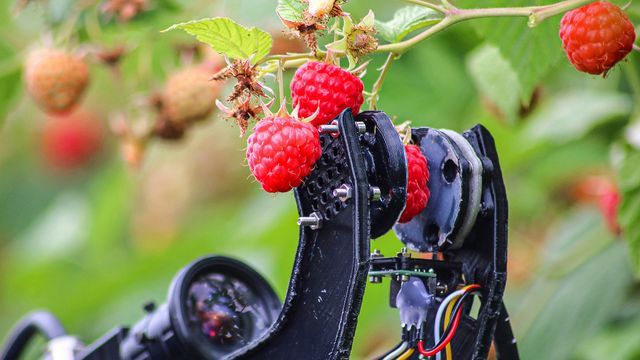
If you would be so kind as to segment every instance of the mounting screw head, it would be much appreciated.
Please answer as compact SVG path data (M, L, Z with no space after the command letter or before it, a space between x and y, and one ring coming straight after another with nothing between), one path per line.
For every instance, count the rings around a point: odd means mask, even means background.
M355 123L359 134L364 134L366 131L366 127L365 123L360 121L356 121Z
M346 184L342 184L341 186L333 190L333 195L334 197L338 197L342 202L346 202L347 200L351 199L352 195L352 187Z
M379 276L370 276L369 278L369 282L372 283L380 283L382 282L382 278Z
M303 217L299 217L297 223L300 226L307 226L311 228L312 230L316 230L320 228L322 223L322 219L321 218L316 212L310 214L310 216Z

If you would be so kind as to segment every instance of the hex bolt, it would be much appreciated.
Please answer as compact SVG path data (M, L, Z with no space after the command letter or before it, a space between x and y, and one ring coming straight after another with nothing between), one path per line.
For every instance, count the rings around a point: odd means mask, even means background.
M369 190L370 196L370 200L376 202L381 200L381 192L380 188L375 186L371 186Z
M352 189L350 185L346 184L342 184L341 186L333 190L333 196L339 198L342 202L346 202L348 200L352 198Z
M385 256L379 251L381 250L377 249L373 249L375 250L371 253L370 257L373 258L377 258Z
M366 131L366 127L365 123L360 121L356 121L355 123L359 134L364 134Z
M316 230L320 228L322 223L322 219L321 218L316 212L310 214L310 216L303 217L299 217L297 223L300 226L307 226L311 228L312 230Z

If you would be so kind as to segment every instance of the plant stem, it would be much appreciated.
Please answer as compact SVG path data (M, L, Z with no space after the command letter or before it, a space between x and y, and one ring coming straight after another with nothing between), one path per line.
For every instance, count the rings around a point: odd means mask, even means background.
M375 110L377 105L378 95L381 88L386 75L387 74L391 64L397 57L394 53L390 52L387 57L386 61L380 69L380 73L379 76L373 85L373 86L369 103L370 110Z
M543 6L517 7L509 8L489 8L467 9L459 9L452 6L447 8L444 12L445 16L442 21L413 37L403 41L379 46L376 52L392 52L396 54L402 54L418 43L459 22L473 19L493 17L529 17L529 27L534 27L548 18L565 12L593 1L594 0L566 0L557 3Z
M277 77L278 84L279 90L279 104L283 104L285 100L284 90L283 67L284 69L284 60L280 59L278 64Z
M633 44L633 50L640 52L640 46L639 46L635 44Z
M291 60L298 60L302 59L311 60L316 59L316 53L310 52L308 53L300 53L278 54L270 55L263 58L257 61L256 66L257 65L273 60L277 60L285 62Z
M410 3L411 3L429 8L430 8L439 12L443 13L447 12L445 8L439 5L437 5L425 0L403 0Z

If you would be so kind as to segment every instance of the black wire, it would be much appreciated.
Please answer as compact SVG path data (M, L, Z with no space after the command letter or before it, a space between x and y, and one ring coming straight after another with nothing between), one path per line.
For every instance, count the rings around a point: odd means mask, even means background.
M0 355L0 360L17 360L31 339L39 332L48 340L65 335L66 333L64 329L56 317L50 313L45 311L37 311L29 314L19 321L10 332Z

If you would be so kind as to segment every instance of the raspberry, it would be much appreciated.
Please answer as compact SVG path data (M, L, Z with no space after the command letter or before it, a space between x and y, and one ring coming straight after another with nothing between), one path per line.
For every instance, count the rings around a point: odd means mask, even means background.
M363 102L363 83L359 78L345 70L331 64L316 62L308 62L297 70L290 84L294 109L299 106L299 116L304 117L310 117L319 109L318 116L311 122L315 126L323 125L336 117L346 108L351 108L354 115L358 113Z
M604 1L598 1L573 10L565 14L561 21L560 36L566 53L571 63L580 71L596 75L605 73L626 56L632 49L635 38L635 30L627 15L617 6Z
M430 194L427 185L429 178L429 173L426 159L421 152L419 147L415 145L405 145L405 149L407 160L408 177L407 196L406 206L399 220L400 224L408 222L425 208Z
M63 113L71 109L79 100L89 81L89 71L87 65L79 58L60 50L48 49L39 49L29 55L26 62L25 77L27 90L36 103L48 113L53 114Z
M219 83L208 80L211 76L203 67L190 67L177 72L170 76L165 86L162 96L162 102L163 112L169 120L177 124L183 124L187 122L201 120L207 117L213 110L215 106L215 101L220 89Z
M608 228L610 232L616 235L621 234L621 229L617 219L618 212L618 208L620 203L620 194L615 186L606 191L599 197L598 201L598 205L601 212L604 218Z
M48 119L42 134L42 148L43 154L48 163L53 167L62 170L71 170L82 167L89 164L97 155L103 143L103 130L100 122L95 115L81 111L77 111L72 114Z
M321 155L321 148L317 129L312 125L287 116L279 115L265 117L255 125L254 132L248 139L248 144L246 155L251 172L262 185L263 189L268 192L286 192L300 185L305 177L311 172L315 163Z

